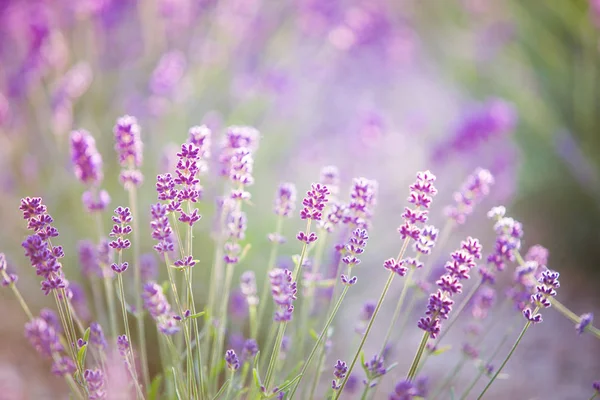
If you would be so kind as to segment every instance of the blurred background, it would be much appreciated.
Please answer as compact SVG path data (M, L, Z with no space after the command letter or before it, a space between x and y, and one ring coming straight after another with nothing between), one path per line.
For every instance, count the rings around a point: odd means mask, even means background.
M301 194L317 179L322 165L337 165L341 170L343 196L347 194L352 177L363 176L379 181L379 202L362 272L372 267L373 283L358 286L341 323L354 324L361 301L377 297L385 274L380 261L398 252L396 230L409 185L418 170L429 169L438 176L438 195L432 223L443 226L442 210L468 174L478 167L488 168L497 180L490 196L447 245L450 252L466 234L480 237L490 247L494 234L484 214L491 206L503 204L525 227L525 248L539 243L551 250L549 267L562 272L560 299L578 314L600 309L600 112L600 0L540 1L480 0L138 0L0 0L0 249L20 276L19 286L34 310L53 305L39 289L38 280L19 247L27 232L17 207L22 196L42 196L54 218L67 254L64 263L69 279L82 282L76 251L78 239L95 237L93 221L80 204L83 188L75 179L70 164L68 137L70 130L84 128L93 133L104 161L104 186L112 197L111 207L125 205L128 197L118 182L118 168L111 129L117 117L126 113L138 117L145 146L142 227L147 227L142 250L152 252L147 207L156 200L153 176L172 169L174 154L192 125L205 124L213 129L215 144L228 124L252 125L262 132L257 154L248 240L254 246L243 268L254 269L260 281L266 266L267 233L275 228L272 201L278 181L295 181ZM498 383L490 398L580 399L591 394L591 380L600 378L600 347L591 336L577 337L569 321L552 312L546 319L554 329L538 327L507 370L512 379ZM52 377L22 335L25 319L10 293L3 289L0 293L0 398L57 398L64 389L60 380ZM197 281L202 302L213 252L211 231L215 196L220 195L218 177L208 176L203 221L195 236L203 271ZM296 218L285 227L290 238L302 224ZM298 246L290 240L280 254L298 253ZM429 370L433 377L443 372L443 362ZM411 355L418 339L412 337L406 345ZM546 383L542 388L530 385L533 378ZM449 253L436 250L441 262Z

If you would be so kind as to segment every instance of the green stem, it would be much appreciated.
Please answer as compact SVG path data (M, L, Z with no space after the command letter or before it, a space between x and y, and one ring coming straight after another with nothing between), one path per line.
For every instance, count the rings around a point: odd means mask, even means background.
M34 317L17 287L16 286L14 282L13 281L10 285L10 286L21 307L27 316L29 320L32 320ZM7 271L2 270L2 276L8 283L10 280L6 272Z
M357 350L351 363L346 376L339 390L337 390L334 399L335 400L339 399L354 367L359 357L368 336L373 326L375 320L392 283L395 276L395 272L390 272L390 273L374 311L366 330L362 337ZM410 238L406 238L396 259L397 262L402 259L410 241Z
M232 370L230 376L230 378L227 391L226 393L225 400L229 400L234 384L234 378L235 372L236 371Z
M134 283L134 292L138 333L139 346L140 350L140 360L144 385L148 389L150 385L150 382L146 344L144 317L142 302L142 287L141 270L139 262L140 254L140 233L137 206L137 194L135 186L132 184L128 190L129 198L129 202L132 218L133 240L133 261Z
M259 303L258 315L258 319L259 325L261 325L267 308L267 302L268 296L270 292L269 287L270 282L269 275L270 272L274 267L277 255L277 251L279 247L279 243L277 241L273 241L271 247L270 253L267 265L265 278L263 282L263 287ZM275 235L281 235L283 222L283 217L279 215L277 219L276 226ZM251 331L251 337L256 339L258 334L257 326L254 331Z
M280 351L281 345L287 325L287 320L279 327L279 330L275 344L273 350L267 371L267 374L265 380L265 388L269 391L269 386L271 378L278 360ZM301 254L292 274L292 280L297 282L297 277L305 258L307 250L307 243L304 243L302 249ZM308 219L305 231L306 236L310 234L311 219Z
M425 331L421 340L421 342L417 351L414 358L408 373L407 378L411 382L415 377L418 365L425 349L428 340L430 335L429 332Z
M478 400L482 399L484 395L498 376L513 354L528 328L530 327L532 322L528 320L518 337L513 346L501 365L497 370L483 390L479 395L477 399ZM532 314L535 315L539 311L539 307L536 307Z
M117 283L120 295L121 302L122 314L126 335L130 342L130 349L128 353L131 355L131 359L135 361L135 357L133 355L133 348L131 336L128 321L128 317L127 313L125 295L123 282L122 273L117 273ZM136 386L139 385L137 374L135 368L131 368L130 362L128 357L125 357L128 364L130 368L130 371L135 382ZM122 265L121 257L122 252L119 252L119 265Z
M290 392L289 399L293 399L293 397L303 378L311 362L314 355L319 348L322 341L325 336L339 309L349 288L346 284L336 304L319 336L310 353L300 373L301 376L294 386L294 389ZM316 380L318 383L319 373L317 369L317 371L315 382ZM322 355L325 351L323 348Z
M114 299L114 289L112 279L109 275L112 271L108 265L101 264L100 267L103 272L103 283L107 304L108 302L108 312L110 329L113 340L116 340L118 328L116 314L117 314ZM100 243L103 237L104 229L100 212L95 212L95 218L96 226L98 233L98 243Z
M380 350L379 354L380 358L384 352L388 342L390 338L398 318L404 302L409 287L410 287L415 270L414 268L411 268L407 276L402 289L401 294L399 299L389 326L385 337Z

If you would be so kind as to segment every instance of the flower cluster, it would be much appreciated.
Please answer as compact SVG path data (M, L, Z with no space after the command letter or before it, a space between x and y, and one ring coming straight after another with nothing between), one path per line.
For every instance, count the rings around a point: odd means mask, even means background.
M404 400L423 399L427 398L428 394L428 381L426 377L422 377L413 382L408 380L402 380L397 383L394 389L394 392L389 395L389 400Z
M319 183L313 183L302 203L303 207L300 213L301 220L305 220L320 221L322 218L322 214L328 199L327 197L330 193L327 187ZM298 240L307 244L317 241L317 235L313 232L307 232L307 233L300 231L297 235Z
M60 341L60 332L55 329L55 325L41 317L37 317L28 322L25 326L25 335L33 347L43 356L53 360L52 371L57 375L62 376L68 374L72 374L75 370L75 366L72 360L65 355L65 349Z
M593 321L593 314L591 313L585 313L580 316L580 321L576 324L575 328L577 332L577 333L581 335L585 330Z
M536 293L531 295L531 304L536 308L532 311L531 307L526 307L523 311L523 315L529 322L534 323L542 322L542 315L536 312L542 308L547 308L551 307L551 298L556 296L556 289L560 287L558 279L560 273L550 270L543 271L536 287Z
M143 285L142 296L144 308L145 308L156 322L160 331L167 335L172 335L179 331L179 328L176 324L170 312L171 308L164 294L161 286L154 282L149 282Z
M171 228L167 212L167 206L160 203L157 203L151 206L151 218L152 238L159 242L153 248L161 255L174 251L174 245L172 237L172 228Z
M341 387L341 381L345 378L348 371L348 367L347 367L346 363L340 360L337 360L337 362L334 366L334 370L333 374L335 379L332 382L332 389L335 390L339 390Z
M484 169L478 168L467 179L462 186L459 192L454 193L454 198L455 204L446 207L445 212L446 216L458 224L464 224L467 218L473 211L476 205L485 197L489 194L490 188L494 183L493 175L488 170Z
M246 149L251 152L257 150L260 133L255 128L247 126L229 126L226 131L225 137L221 145L218 162L220 166L220 174L225 177L229 177L231 175L232 165L234 161L235 154L238 149Z
M447 319L454 303L451 297L458 293L462 293L462 285L461 280L470 279L469 272L475 265L475 259L481 259L481 248L477 240L469 237L460 244L462 248L452 253L451 260L447 262L445 266L446 272L436 283L438 287L437 291L430 295L426 313L426 316L421 318L418 323L419 328L429 333L430 337L434 340L438 335L441 328L441 321Z
M91 400L101 400L106 398L105 384L105 380L103 371L99 369L92 370L88 369L84 373L84 378L87 384L88 392L88 398Z
M234 350L230 349L229 351L228 349L225 355L225 359L227 366L231 371L235 371L239 369L240 365L240 362Z
M42 198L30 198L28 197L21 200L20 210L23 212L23 217L28 223L28 229L36 232L32 235L28 236L21 246L25 249L25 254L29 259L31 264L36 270L36 274L44 278L41 285L43 291L47 296L52 290L61 289L67 289L68 283L64 277L61 264L58 260L65 256L61 246L51 246L50 239L58 236L58 230L52 225L53 219L47 212L46 206L42 202Z
M434 185L436 178L429 170L422 172L418 172L416 182L410 186L410 193L408 198L408 202L414 205L414 209L407 207L401 216L405 222L397 229L403 240L410 238L416 241L420 239L421 230L415 225L419 222L426 223L428 219L428 210L431 204L433 196L437 195L437 190Z
M519 265L515 270L512 284L507 291L507 295L513 302L516 309L523 310L529 304L531 295L535 293L537 284L543 272L547 269L546 265L547 261L547 250L540 246L533 246L528 251L525 257L525 261L523 265Z
M249 306L256 306L259 300L257 294L256 280L255 275L253 271L245 271L240 278L240 288L242 293L245 297Z
M363 253L369 237L367 231L364 229L358 228L353 231L349 240L344 249L344 255L342 259L342 262L347 265L349 274L353 266L359 265L361 261L358 257ZM341 279L342 283L346 285L354 285L357 281L357 276L352 277L342 274Z
M132 222L132 216L129 207L119 207L115 209L112 219L114 223L113 227L109 235L114 238L109 244L110 247L119 253L120 253L125 249L131 248L131 241L125 237L132 233L131 225L128 224ZM123 262L121 263L111 263L111 269L117 273L123 273L128 267L128 262Z
M135 187L141 185L144 177L139 169L141 167L143 158L143 144L141 140L141 130L136 118L132 116L126 115L118 118L113 130L115 141L115 150L117 153L119 163L123 169L120 175L120 180L125 188Z
M293 281L292 272L287 269L278 269L271 270L269 274L272 295L275 305L279 307L274 316L274 321L281 322L290 321L292 318L292 314L294 309L293 302L296 298L297 290L297 283Z
M296 205L296 186L292 183L281 183L278 188L274 202L274 213L280 218L287 217L291 217ZM285 242L285 238L278 232L268 234L268 241L281 244Z
M377 199L378 185L377 181L364 178L356 178L353 182L350 193L350 201L347 207L347 212L344 213L343 222L359 228L368 228L373 214L373 209L376 204Z
M18 276L16 274L8 272L8 265L6 259L5 253L0 253L0 276L1 280L0 284L3 286L8 286L14 283L18 280Z

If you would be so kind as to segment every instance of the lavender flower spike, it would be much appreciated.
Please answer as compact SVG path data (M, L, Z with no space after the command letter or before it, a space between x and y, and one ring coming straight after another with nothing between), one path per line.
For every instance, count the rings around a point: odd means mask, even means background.
M337 360L337 362L334 367L334 371L333 374L335 378L332 382L332 389L335 390L339 390L341 387L341 381L345 378L348 371L348 368L346 363L340 360Z
M148 282L143 287L142 296L144 307L158 324L158 327L161 332L167 335L171 335L179 331L179 327L175 323L175 321L170 314L171 308L162 290L161 286L154 282Z
M106 399L105 382L104 375L101 369L96 369L92 370L88 369L84 373L84 378L87 384L88 390L88 399L93 400L101 400Z
M483 198L489 194L490 190L490 186L494 184L494 179L490 171L478 167L473 174L469 176L462 186L459 192L454 193L454 198L455 204L446 207L445 212L446 216L459 224L464 224L467 218L473 211L475 207Z
M279 322L290 321L292 318L292 313L294 309L293 302L296 298L297 290L297 283L293 282L292 273L289 269L274 269L269 273L269 277L272 289L272 294L274 302L279 308L279 310L275 312L274 321Z
M580 316L580 321L575 327L577 333L581 335L585 331L586 327L592 323L593 319L593 314L591 313L586 313Z
M96 185L100 183L103 179L102 168L102 159L96 147L95 141L89 132L82 130L77 130L70 133L71 157L71 161L73 165L75 175L79 181L85 184Z
M238 358L234 350L230 349L231 350L227 350L225 356L225 360L227 364L227 366L231 371L235 371L239 369L240 365L239 359Z

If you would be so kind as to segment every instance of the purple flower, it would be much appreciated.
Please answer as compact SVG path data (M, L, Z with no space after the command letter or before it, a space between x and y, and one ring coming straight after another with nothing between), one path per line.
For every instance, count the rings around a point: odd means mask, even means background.
M172 230L167 213L167 207L159 202L151 206L151 218L152 238L159 242L153 248L161 255L170 252L174 250L174 246L172 238Z
M311 185L311 190L307 191L307 195L302 202L303 208L300 213L301 219L304 220L308 219L317 220L321 220L324 207L328 200L327 197L330 193L327 187L319 183L315 183Z
M473 211L475 207L483 198L489 194L490 190L490 186L494 184L494 179L491 173L487 170L479 168L467 178L459 192L454 193L454 198L455 204L446 207L445 212L446 216L459 224L464 224L467 218Z
M600 380L598 381L593 382L592 386L596 393L600 393Z
M188 142L191 143L198 148L198 164L199 173L204 173L207 169L207 162L210 158L211 154L210 150L211 144L211 137L212 133L209 127L203 125L201 126L194 126L189 129L188 134Z
M80 319L84 321L89 321L91 318L91 314L84 289L78 283L70 281L67 290L67 295L70 299L75 312Z
M100 400L106 398L105 383L104 375L101 369L96 369L92 370L88 369L84 373L84 378L87 384L88 394L88 398L91 400Z
M25 336L36 350L37 352L46 357L51 358L56 354L59 354L65 349L60 342L59 334L52 325L42 318L38 317L33 319L25 324Z
M341 382L345 377L348 371L348 368L346 363L340 360L337 360L337 362L334 366L334 370L333 374L335 378L332 382L332 389L335 390L339 390L341 387Z
M107 342L104 335L102 328L100 324L96 322L92 322L90 325L90 343L94 345L101 350L105 350L107 347Z
M292 183L281 183L279 187L275 198L274 205L274 214L283 217L290 217L293 212L295 208L296 196L296 186Z
M428 216L428 210L433 197L437 194L437 190L433 184L436 179L435 175L428 171L418 172L416 182L410 186L410 194L408 200L409 203L413 204L415 208L413 209L407 207L401 217L406 221L397 229L400 235L403 240L410 238L416 241L420 240L421 230L415 224L419 222L423 223L427 222ZM425 230L426 235L437 237L437 232L431 230ZM427 240L424 244L429 244Z
M275 312L274 321L279 322L290 321L292 317L292 313L294 309L293 302L296 298L297 290L297 283L293 281L292 272L287 269L274 269L269 274L272 296L275 303L280 309Z
M82 193L82 202L86 210L91 213L92 212L104 211L109 205L111 200L110 196L106 190L97 190L96 188L92 188Z
M255 151L258 146L259 136L259 132L254 128L246 126L231 126L227 128L224 140L221 146L221 151L219 155L220 174L223 176L230 176L231 170L232 159L237 149L246 148L251 151Z
M397 261L396 259L392 258L385 260L383 266L390 271L395 273L399 275L400 276L405 276L408 270L408 268L404 266L404 260Z
M399 382L395 385L394 392L389 395L389 400L411 400L415 398L418 394L417 388L415 387L413 383L407 380L403 380Z
M121 251L130 247L132 243L124 237L132 233L132 228L129 224L132 220L131 212L128 207L120 207L120 206L115 209L112 220L115 224L110 232L109 236L117 239L110 242L109 246L117 251Z
M371 359L364 364L364 368L367 375L367 380L371 381L378 377L385 375L387 372L387 370L384 366L384 358L377 355L374 355Z
M245 271L240 278L240 288L242 293L245 297L249 306L256 306L259 300L257 294L257 289L256 284L255 275L253 271Z
M339 170L336 166L330 165L331 166L326 166L321 169L319 182L324 185L327 186L332 196L332 197L336 197L339 193L339 189L340 177Z
M142 296L144 307L158 324L158 327L161 332L167 335L171 335L179 331L179 327L175 323L170 313L171 308L164 294L161 286L154 282L148 282L143 287Z
M122 357L128 357L128 355L130 347L130 343L128 337L125 335L119 335L117 338L117 348L119 352Z
M158 276L158 264L155 257L152 253L145 253L140 256L140 267L142 280L146 282L149 281L156 280Z
M244 343L243 347L242 352L244 359L245 360L249 360L256 356L258 354L259 348L257 343L256 340L252 339L247 339Z
M575 328L578 334L583 334L583 333L587 327L587 326L591 324L593 320L593 314L591 313L585 313L579 317L580 319L579 323L575 324Z
M548 261L549 254L549 250L540 245L535 245L530 247L525 256L525 261L532 261L536 262L540 266L546 266Z
M140 136L140 128L135 117L126 115L118 119L113 129L115 140L115 149L117 153L120 165L125 168L129 167L134 168L140 168L142 163L143 152L143 145Z
M230 349L231 350L227 350L225 356L225 360L227 364L227 366L231 371L235 371L239 369L240 365L239 359L238 358L234 350Z
M369 237L367 231L363 229L358 228L353 231L349 240L345 247L345 255L342 259L342 262L346 264L350 268L360 263L360 259L356 258L363 253L367 243Z
M84 130L77 130L70 133L71 157L71 161L73 165L74 172L78 180L85 184L96 185L100 183L103 179L102 168L102 160L101 156L96 148L95 140L90 133Z
M427 255L431 253L431 251L435 245L439 231L439 230L432 226L428 225L424 226L419 235L418 240L415 241L414 246L414 250L424 255Z
M76 370L76 365L70 357L66 356L63 356L58 359L54 360L51 368L51 372L55 375L60 376L64 376L68 374L73 374Z
M102 277L103 275L98 260L97 248L91 241L87 240L81 240L78 244L78 254L80 266L82 274L88 278L97 277Z
M174 51L166 52L160 59L152 74L150 82L150 90L156 95L163 96L167 96L171 94L184 75L186 67L186 63L185 56L179 51Z
M355 226L358 228L363 228L367 229L373 214L373 210L376 204L377 200L378 185L377 181L364 178L354 178L350 193L350 201L348 205L347 212L344 213L343 222L346 224L350 224Z
M474 297L471 311L474 318L479 319L483 319L487 317L489 311L492 307L494 305L496 294L495 290L488 286L484 286L479 289Z

